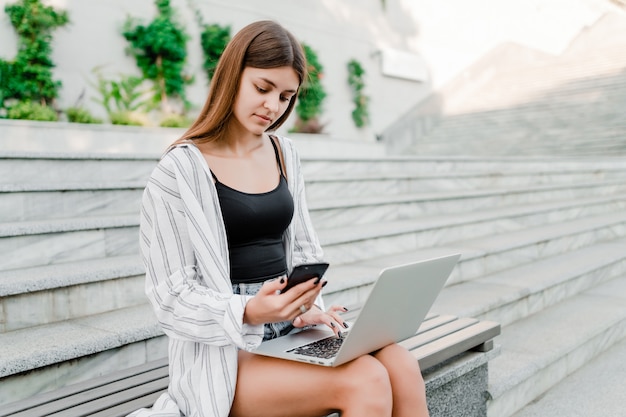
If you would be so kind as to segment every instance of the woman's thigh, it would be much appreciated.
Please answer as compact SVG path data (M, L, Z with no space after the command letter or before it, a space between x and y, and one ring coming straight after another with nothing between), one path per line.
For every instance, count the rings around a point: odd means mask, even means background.
M302 416L321 417L341 409L346 403L347 391L358 385L358 379L354 377L363 373L362 378L374 381L370 388L379 392L385 390L375 387L377 378L382 381L382 385L389 382L385 368L380 362L368 355L336 368L321 366L261 356L240 350L239 355L238 375L234 403L231 410L231 417L244 417L251 416L260 417L269 416L278 417L282 416L291 417Z

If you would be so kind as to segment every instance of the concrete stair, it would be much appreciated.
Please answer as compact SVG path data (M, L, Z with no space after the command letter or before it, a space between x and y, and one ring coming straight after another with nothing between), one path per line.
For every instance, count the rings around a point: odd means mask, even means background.
M503 324L502 355L489 366L492 374L490 416L508 417L564 376L626 336L626 313L621 302L611 301L626 280L626 158L409 157L325 157L304 155L303 160L310 210L332 268L328 271L327 303L351 304L362 302L381 267L457 251L463 255L434 308L437 312L497 320ZM156 156L9 153L0 162L0 330L0 404L166 355L166 343L143 296L143 272L138 256L138 208L144 182L157 161ZM560 369L557 380L545 369ZM584 331L577 328L576 317L584 321ZM552 332L570 336L546 338ZM567 357L585 358L567 362Z
M626 23L626 14L617 11L605 15L576 38L562 55L552 57L540 55L516 45L503 45L479 60L462 75L425 102L419 105L383 134L392 151L422 155L626 155L626 122L622 110L626 105L626 55L622 52L626 45L623 28ZM511 54L521 58L512 59Z

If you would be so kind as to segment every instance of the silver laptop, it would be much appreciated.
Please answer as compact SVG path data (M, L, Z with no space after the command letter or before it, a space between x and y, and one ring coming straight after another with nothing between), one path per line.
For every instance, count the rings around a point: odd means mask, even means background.
M338 366L358 357L374 351L394 342L398 342L415 334L430 309L460 257L460 253L388 268L382 270L358 316L343 337L336 337L328 327L320 325L264 342L253 352L257 354L311 363L326 366Z

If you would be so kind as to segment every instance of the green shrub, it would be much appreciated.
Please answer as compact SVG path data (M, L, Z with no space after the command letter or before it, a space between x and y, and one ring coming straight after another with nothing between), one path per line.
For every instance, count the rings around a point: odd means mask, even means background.
M49 107L36 102L28 101L22 101L10 107L7 113L7 118L12 119L34 120L39 121L58 121L58 116L55 110Z
M191 126L192 122L193 121L183 115L175 114L170 114L160 122L159 127L180 128L185 128Z
M19 0L12 4L6 5L4 9L18 37L18 52L13 61L0 61L0 107L4 106L4 100L14 99L23 102L30 101L50 105L58 95L58 91L61 86L61 82L53 79L52 70L54 66L52 59L52 33L54 29L66 25L69 21L67 12L57 10L52 7L44 5L41 0Z
M231 37L231 30L230 26L221 26L217 24L203 24L202 27L201 40L201 44L204 55L204 60L203 67L206 72L209 83L214 74L218 62L223 52Z
M295 123L295 130L300 132L315 133L320 133L323 126L318 119L322 114L323 104L326 94L321 81L323 74L323 68L314 50L304 43L302 44L306 57L309 76L303 83L298 93L298 103L295 110L299 120Z
M365 71L359 62L353 59L347 63L348 71L348 83L352 91L353 101L355 107L351 114L356 127L360 128L366 125L369 120L369 113L368 109L369 99L363 92L365 85L364 77L365 75Z
M158 14L150 24L144 25L138 20L129 17L125 22L122 34L130 44L129 51L135 58L138 66L143 73L143 77L154 82L154 103L160 103L163 111L169 110L168 97L178 97L187 105L184 86L194 81L192 77L183 73L187 57L186 44L189 38L182 24L177 20L175 11L171 6L169 0L155 0L155 4L158 10Z
M132 112L126 111L119 111L117 112L113 112L109 114L110 119L112 124L116 125L139 126L144 126L145 122L143 121Z
M75 123L98 124L103 123L102 119L97 118L92 115L87 109L80 107L71 107L65 110L67 117L69 122Z

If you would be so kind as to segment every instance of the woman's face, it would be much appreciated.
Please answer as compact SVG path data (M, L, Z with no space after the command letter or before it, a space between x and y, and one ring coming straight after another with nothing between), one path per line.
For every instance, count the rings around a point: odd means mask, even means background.
M293 68L288 66L268 69L246 67L243 71L233 110L235 120L245 130L258 136L262 135L274 122L282 116L287 109L290 101L296 99L295 95L299 86L299 79Z

